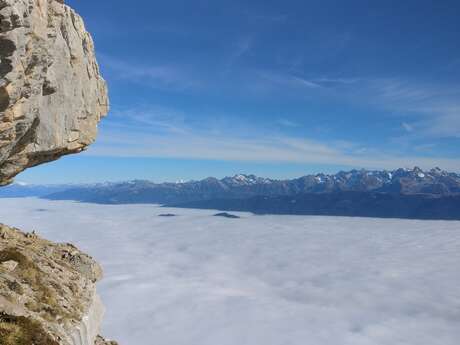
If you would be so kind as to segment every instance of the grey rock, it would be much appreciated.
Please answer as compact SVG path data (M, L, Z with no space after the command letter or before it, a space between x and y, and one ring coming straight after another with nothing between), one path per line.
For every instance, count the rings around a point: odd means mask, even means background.
M13 260L7 260L9 261L2 262L0 265L1 268L8 272L11 272L15 270L19 263Z
M76 12L61 1L53 0L0 0L0 184L10 183L13 177L25 169L36 165L55 160L64 155L80 152L94 141L97 133L97 124L108 111L108 100L106 84L101 76L95 56L93 40L86 30L82 19Z
M94 345L104 313L104 309L96 291L96 283L102 276L102 271L98 263L71 244L56 244L41 238L37 235L31 237L27 234L17 229L0 224L1 231L8 234L7 239L0 239L0 314L15 317L21 316L38 323L45 334L55 341L52 345ZM4 326L0 318L0 328Z

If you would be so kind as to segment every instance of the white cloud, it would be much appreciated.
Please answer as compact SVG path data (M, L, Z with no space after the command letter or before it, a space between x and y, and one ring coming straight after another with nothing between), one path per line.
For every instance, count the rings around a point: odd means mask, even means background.
M105 276L98 288L107 309L102 333L126 345L197 345L286 345L322 344L335 345L457 345L460 334L458 323L460 316L460 276L458 272L460 237L459 222L394 220L328 217L284 216L254 216L242 213L243 218L236 220L212 217L215 212L179 209L160 209L153 205L100 205L27 199L16 200L2 199L0 203L0 216L3 222L31 231L55 241L74 243L94 257L103 265ZM156 216L162 213L174 213L180 216L166 219ZM50 212L36 212L43 208Z
M354 143L332 142L323 142L302 138L284 136L275 134L271 136L247 136L241 137L224 132L215 133L205 130L180 129L172 131L144 133L137 132L133 133L125 128L110 128L102 131L97 143L85 154L101 156L148 157L236 161L325 164L323 165L340 165L352 167L391 169L418 166L428 169L436 166L453 171L460 171L460 160L436 157L398 156L383 152L375 152Z

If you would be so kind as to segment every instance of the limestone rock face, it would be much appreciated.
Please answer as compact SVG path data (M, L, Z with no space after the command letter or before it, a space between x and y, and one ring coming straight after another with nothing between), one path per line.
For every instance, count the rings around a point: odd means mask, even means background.
M9 183L14 176L29 167L54 160L63 155L80 152L93 142L97 133L97 124L108 111L108 101L106 84L100 75L99 68L95 58L93 42L91 36L86 32L83 21L75 11L59 0L0 0L0 184Z
M102 269L93 259L70 244L56 244L40 238L32 233L24 233L16 229L0 225L0 344L70 345L83 345L104 344L98 334L104 310L96 291L96 283L102 276Z

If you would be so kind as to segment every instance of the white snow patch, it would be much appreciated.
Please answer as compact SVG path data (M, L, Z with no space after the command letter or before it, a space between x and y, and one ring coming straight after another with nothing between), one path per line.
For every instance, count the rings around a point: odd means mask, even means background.
M212 216L216 211L168 209L150 205L125 205L115 206L32 199L1 199L0 204L0 220L28 231L37 230L39 234L56 241L73 242L101 262L105 270L105 278L98 288L107 309L103 333L125 345L153 344L158 345L317 345L457 345L460 338L460 222L393 220L329 217L285 216L255 216L243 213L236 213L244 218L233 220ZM173 213L179 216L170 218L158 217L159 213ZM46 209L51 212L34 212L38 209Z

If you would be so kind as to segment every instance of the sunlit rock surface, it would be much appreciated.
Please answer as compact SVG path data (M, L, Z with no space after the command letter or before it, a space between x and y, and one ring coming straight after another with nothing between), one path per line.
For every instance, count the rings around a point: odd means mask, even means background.
M82 19L69 7L58 0L0 0L0 183L4 184L10 182L12 178L26 168L54 160L63 155L80 152L95 140L97 132L97 124L108 111L108 101L106 84L100 75L95 56L92 38L86 31Z
M16 229L1 225L0 230L0 307L1 311L0 322L0 335L6 339L11 336L10 326L16 326L15 332L20 339L27 339L38 345L52 344L85 345L94 344L97 336L104 312L102 304L96 292L96 283L102 276L102 271L99 265L89 256L81 252L71 244L56 244L43 239L32 233L24 233ZM38 328L43 333L43 337L35 339L38 333L36 330L29 340L26 327L13 320L20 317L31 322L35 322Z

